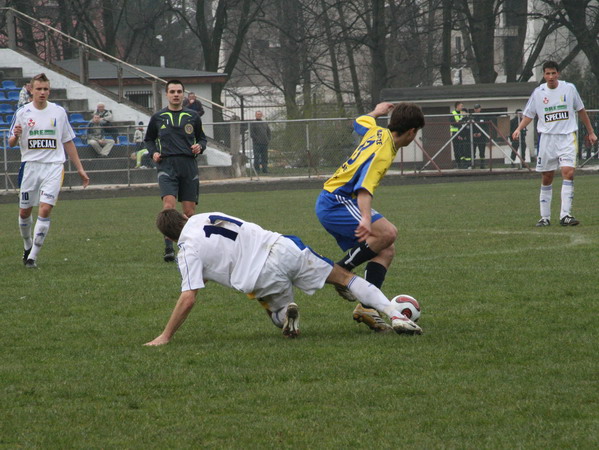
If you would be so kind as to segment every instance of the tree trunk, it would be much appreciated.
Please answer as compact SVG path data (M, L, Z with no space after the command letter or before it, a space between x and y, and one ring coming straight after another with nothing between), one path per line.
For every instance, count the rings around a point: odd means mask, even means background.
M451 64L451 49L452 47L451 34L453 26L452 19L452 0L443 0L442 5L442 15L443 19L442 26L442 41L441 56L440 73L443 85L452 85Z
M599 44L597 38L597 34L596 30L590 31L586 22L588 1L574 0L562 0L562 4L568 15L570 25L568 27L575 36L581 49L588 58L590 65L590 69L599 82ZM592 11L588 11L589 16ZM596 21L597 19L595 14Z
M343 117L345 116L345 112L342 91L337 60L336 43L333 38L332 31L332 25L328 15L328 7L325 0L321 0L323 24L326 36L327 46L331 63L331 68L333 79L333 87L335 94L338 112Z
M374 107L380 100L380 91L387 85L388 73L386 58L386 40L387 28L385 22L385 0L371 0L372 10L372 17L368 32L368 41L370 50L371 58L372 76L370 92L371 96L371 106Z
M351 78L352 88L358 114L362 114L365 112L365 108L361 93L361 88L358 77L356 65L354 57L354 52L347 29L342 2L336 2L341 29L342 38L345 44L345 49L347 54L348 62Z

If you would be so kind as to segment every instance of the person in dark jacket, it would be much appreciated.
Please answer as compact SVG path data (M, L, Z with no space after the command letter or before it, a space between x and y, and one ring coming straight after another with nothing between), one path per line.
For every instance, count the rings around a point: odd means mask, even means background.
M520 135L518 140L511 139L511 143L514 150L511 155L511 159L512 163L516 162L520 163L525 160L526 150L526 136L527 132L526 128L521 130ZM517 108L515 117L510 120L510 136L517 129L522 119L522 110ZM517 153L519 149L522 158L521 162L517 157Z
M188 109L192 109L198 113L200 117L203 116L205 112L202 104L197 98L195 93L194 92L190 92L187 98L185 98L183 102L183 106Z
M268 124L263 121L263 113L260 111L256 111L255 115L256 121L250 124L250 134L253 142L254 156L254 168L258 173L261 169L263 173L268 173L268 146L271 139L271 130Z

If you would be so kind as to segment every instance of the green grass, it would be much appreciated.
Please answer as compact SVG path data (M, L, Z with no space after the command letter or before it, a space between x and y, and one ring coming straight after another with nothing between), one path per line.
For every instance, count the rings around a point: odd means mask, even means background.
M175 266L161 262L162 242L153 222L161 202L155 197L61 201L54 210L50 232L35 272L22 268L16 204L0 206L0 263L2 267L0 329L0 447L89 448L596 448L599 434L599 303L596 296L599 239L598 176L577 177L574 214L583 222L579 227L563 228L557 225L560 180L554 194L554 226L540 230L533 226L538 218L538 180L491 181L380 187L374 206L399 227L397 255L383 290L391 297L403 292L415 296L423 305L423 336L376 335L351 320L353 305L341 299L328 287L311 297L297 293L302 313L302 337L296 340L285 340L256 303L237 293L212 284L199 293L196 307L171 344L157 349L141 346L162 331L179 293L179 277ZM201 195L200 211L221 210L283 233L295 233L322 254L337 258L342 254L314 217L313 206L318 190Z

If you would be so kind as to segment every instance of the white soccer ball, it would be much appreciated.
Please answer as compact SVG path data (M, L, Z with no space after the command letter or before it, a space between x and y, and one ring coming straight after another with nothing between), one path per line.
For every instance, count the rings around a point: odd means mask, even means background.
M416 322L419 320L421 313L421 308L419 303L416 299L408 295L402 294L393 298L391 302L397 305L397 309L404 315L409 318L414 322Z

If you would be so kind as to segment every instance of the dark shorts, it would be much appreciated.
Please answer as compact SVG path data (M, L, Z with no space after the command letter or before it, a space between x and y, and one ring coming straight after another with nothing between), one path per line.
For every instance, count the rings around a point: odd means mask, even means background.
M188 201L198 203L199 195L199 174L196 159L184 156L178 157L165 157L161 162L157 164L157 173L158 183L160 188L161 198L168 195L175 196L179 202Z

